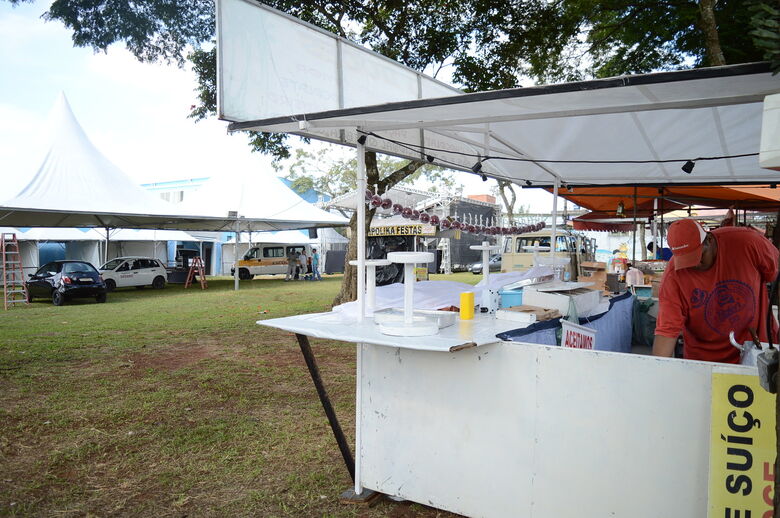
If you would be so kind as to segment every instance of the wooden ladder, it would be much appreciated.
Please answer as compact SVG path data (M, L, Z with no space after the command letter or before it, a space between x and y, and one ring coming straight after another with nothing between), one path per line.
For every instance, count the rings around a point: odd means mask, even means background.
M202 290L208 287L206 279L204 266L202 260L200 256L197 256L192 259L185 284L184 289L190 287L194 279L195 275L197 275L201 285Z
M18 242L14 233L2 233L0 236L0 253L2 253L2 270L4 299L4 309L7 310L15 304L22 303L27 303L28 299L21 259L21 255Z

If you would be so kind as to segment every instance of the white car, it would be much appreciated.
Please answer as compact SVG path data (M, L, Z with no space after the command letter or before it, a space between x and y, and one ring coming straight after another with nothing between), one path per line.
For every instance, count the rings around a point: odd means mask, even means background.
M119 257L109 261L98 269L105 282L107 291L112 291L116 288L133 286L140 289L146 286L151 286L156 289L164 289L167 279L167 272L165 266L157 259L146 257Z

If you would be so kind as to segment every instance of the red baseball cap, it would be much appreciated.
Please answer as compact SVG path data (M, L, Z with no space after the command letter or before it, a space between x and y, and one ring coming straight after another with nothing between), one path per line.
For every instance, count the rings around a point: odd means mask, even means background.
M668 230L667 241L674 257L675 270L696 266L701 262L702 252L702 244L706 237L707 233L697 221L690 219L682 219L671 224Z

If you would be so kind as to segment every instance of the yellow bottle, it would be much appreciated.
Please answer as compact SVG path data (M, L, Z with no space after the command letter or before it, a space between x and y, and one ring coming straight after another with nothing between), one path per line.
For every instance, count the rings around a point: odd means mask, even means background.
M462 292L460 295L460 320L470 320L474 318L474 292Z

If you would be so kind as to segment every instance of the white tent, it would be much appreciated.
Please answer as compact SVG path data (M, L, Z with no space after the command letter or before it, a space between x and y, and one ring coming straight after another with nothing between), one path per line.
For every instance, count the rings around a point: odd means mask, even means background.
M60 95L50 115L48 125L49 136L44 160L35 174L17 195L0 204L0 225L17 227L92 227L169 229L213 231L234 230L236 226L260 230L319 227L346 224L346 219L319 210L303 201L282 184L284 191L274 184L279 180L260 174L253 175L254 184L249 192L235 192L241 187L234 184L223 189L203 192L203 205L190 205L190 212L182 211L183 207L167 203L143 189L107 159L91 142L75 118L64 95ZM242 196L245 205L222 203L220 196Z
M191 196L178 205L182 213L199 214L216 218L232 213L237 214L241 230L254 231L281 230L346 225L347 221L344 217L320 209L303 199L288 187L277 177L269 172L251 171L231 171L219 176L212 177L206 182ZM235 224L223 226L222 230L235 230Z
M22 228L0 227L1 232L15 234L20 246L23 267L26 272L32 272L40 266L38 243L61 243L66 259L74 259L85 260L97 266L106 261L104 242L106 237L104 229L84 228ZM169 258L166 243L170 241L199 242L217 240L211 239L197 238L183 231L136 229L112 229L110 233L110 245L108 258L129 255L133 255L154 257L166 262L174 258Z

